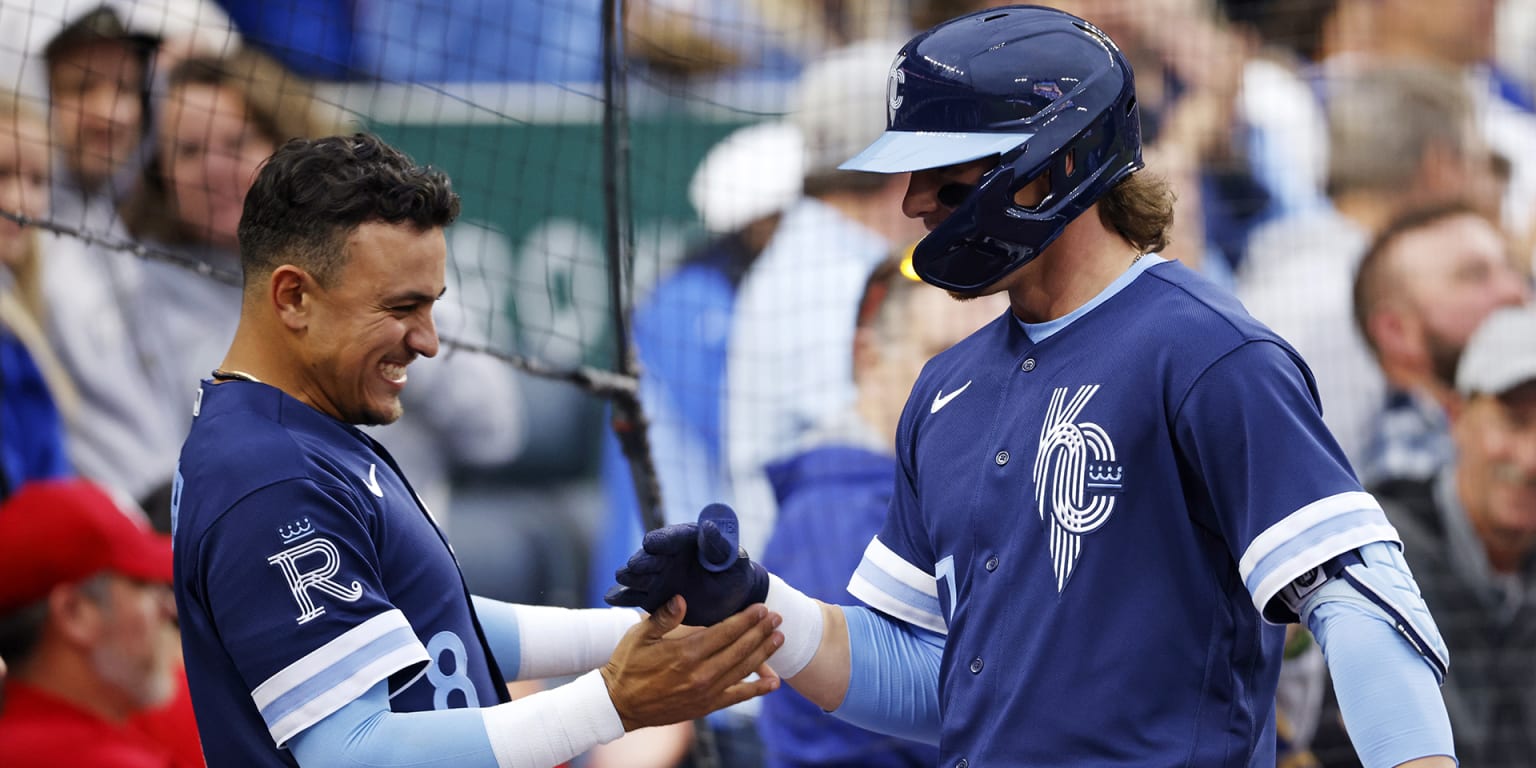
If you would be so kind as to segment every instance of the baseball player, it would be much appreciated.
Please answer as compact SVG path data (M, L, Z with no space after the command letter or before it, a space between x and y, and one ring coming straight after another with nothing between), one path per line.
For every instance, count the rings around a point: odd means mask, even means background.
M848 587L866 606L832 606L812 600L741 556L727 569L697 567L694 536L713 542L717 523L686 524L653 531L610 593L614 604L653 604L677 589L688 598L752 600L759 593L784 619L785 644L769 663L802 694L851 723L936 742L945 766L1274 766L1274 703L1284 624L1302 620L1324 647L1349 731L1365 766L1454 766L1451 732L1438 687L1448 663L1443 643L1401 556L1397 533L1357 480L1322 421L1306 363L1232 299L1185 267L1157 256L1173 211L1166 185L1144 173L1133 74L1115 43L1088 22L1052 9L1016 5L966 15L919 34L898 52L890 74L887 132L844 167L875 172L913 172L903 212L928 224L913 261L923 279L961 296L1007 292L1012 310L929 363L912 391L895 438L899 467L887 522L867 549Z
M290 141L265 163L245 199L239 234L245 282L240 322L224 363L201 386L173 492L174 581L188 679L209 765L552 766L630 729L690 719L774 689L775 675L744 682L776 646L775 618L759 606L687 637L662 638L685 616L683 600L668 603L636 627L636 612L511 605L470 595L448 543L387 451L355 426L394 421L413 360L438 351L431 306L445 291L446 227L458 213L459 200L442 172L420 166L373 136ZM581 675L568 684L509 702L505 680Z

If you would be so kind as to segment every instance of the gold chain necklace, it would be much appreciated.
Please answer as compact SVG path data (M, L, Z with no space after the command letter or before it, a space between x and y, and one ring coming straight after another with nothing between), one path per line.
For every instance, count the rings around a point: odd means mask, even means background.
M244 381L258 384L263 383L257 378L245 372L236 370L230 370L216 369L211 372L212 378L218 381Z

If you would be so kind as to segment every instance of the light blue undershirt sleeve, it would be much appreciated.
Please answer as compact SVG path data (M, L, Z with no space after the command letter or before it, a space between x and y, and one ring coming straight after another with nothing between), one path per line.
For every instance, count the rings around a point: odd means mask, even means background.
M479 709L468 708L402 713L390 711L387 681L381 681L364 694L291 738L287 746L300 766L334 768L499 768Z
M504 677L508 680L517 680L521 664L520 628L514 604L472 595L474 609L493 656Z
M1347 580L1340 578L1330 580L1308 599L1303 611L1309 628L1322 648L1350 737L1365 768L1389 768L1415 758L1436 755L1455 756L1449 720L1432 667L1397 630L1387 612L1358 592Z
M938 688L939 669L945 640L942 635L885 616L865 607L843 606L849 633L851 670L848 690L843 701L833 713L842 720L868 730L937 745L940 731Z

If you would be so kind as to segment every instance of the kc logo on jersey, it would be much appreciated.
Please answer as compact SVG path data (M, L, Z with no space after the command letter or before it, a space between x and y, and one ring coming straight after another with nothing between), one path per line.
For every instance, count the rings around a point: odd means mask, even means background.
M339 553L333 542L323 537L315 537L268 557L268 563L280 568L300 609L297 623L303 624L326 613L324 606L317 604L310 593L312 589L348 602L357 601L362 595L363 591L360 583L354 580L348 585L332 580L340 566ZM313 529L301 532L296 528L291 530L300 537L307 536ZM309 522L306 518L301 526L307 528Z
M1074 569L1081 552L1083 536L1102 527L1113 512L1116 497L1123 487L1123 467L1117 460L1114 445L1105 431L1097 424L1077 421L1078 416L1101 385L1080 386L1067 400L1068 388L1055 388L1042 428L1033 474L1038 515L1048 524L1049 546L1059 594L1063 590Z

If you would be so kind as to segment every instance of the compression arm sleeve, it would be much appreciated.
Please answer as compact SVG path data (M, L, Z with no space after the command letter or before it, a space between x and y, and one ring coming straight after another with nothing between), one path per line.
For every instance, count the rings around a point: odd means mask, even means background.
M360 697L296 735L287 744L297 763L305 767L351 768L546 768L566 761L602 743L612 741L624 733L599 672L591 672L570 683L494 707L401 713L390 712L387 682L380 682Z
M1387 612L1359 593L1346 579L1332 579L1309 598L1303 615L1324 653L1350 737L1365 768L1388 768L1415 758L1436 755L1454 756L1451 728L1433 669L1399 632Z
M894 620L865 607L842 606L849 632L851 669L847 694L834 715L863 729L937 745L940 731L938 681L944 639L942 635Z
M597 609L573 609L507 603L478 596L473 596L475 611L497 663L509 680L530 680L581 674L596 668L607 662L624 633L640 619L640 612L625 608ZM522 628L534 628L524 633Z

